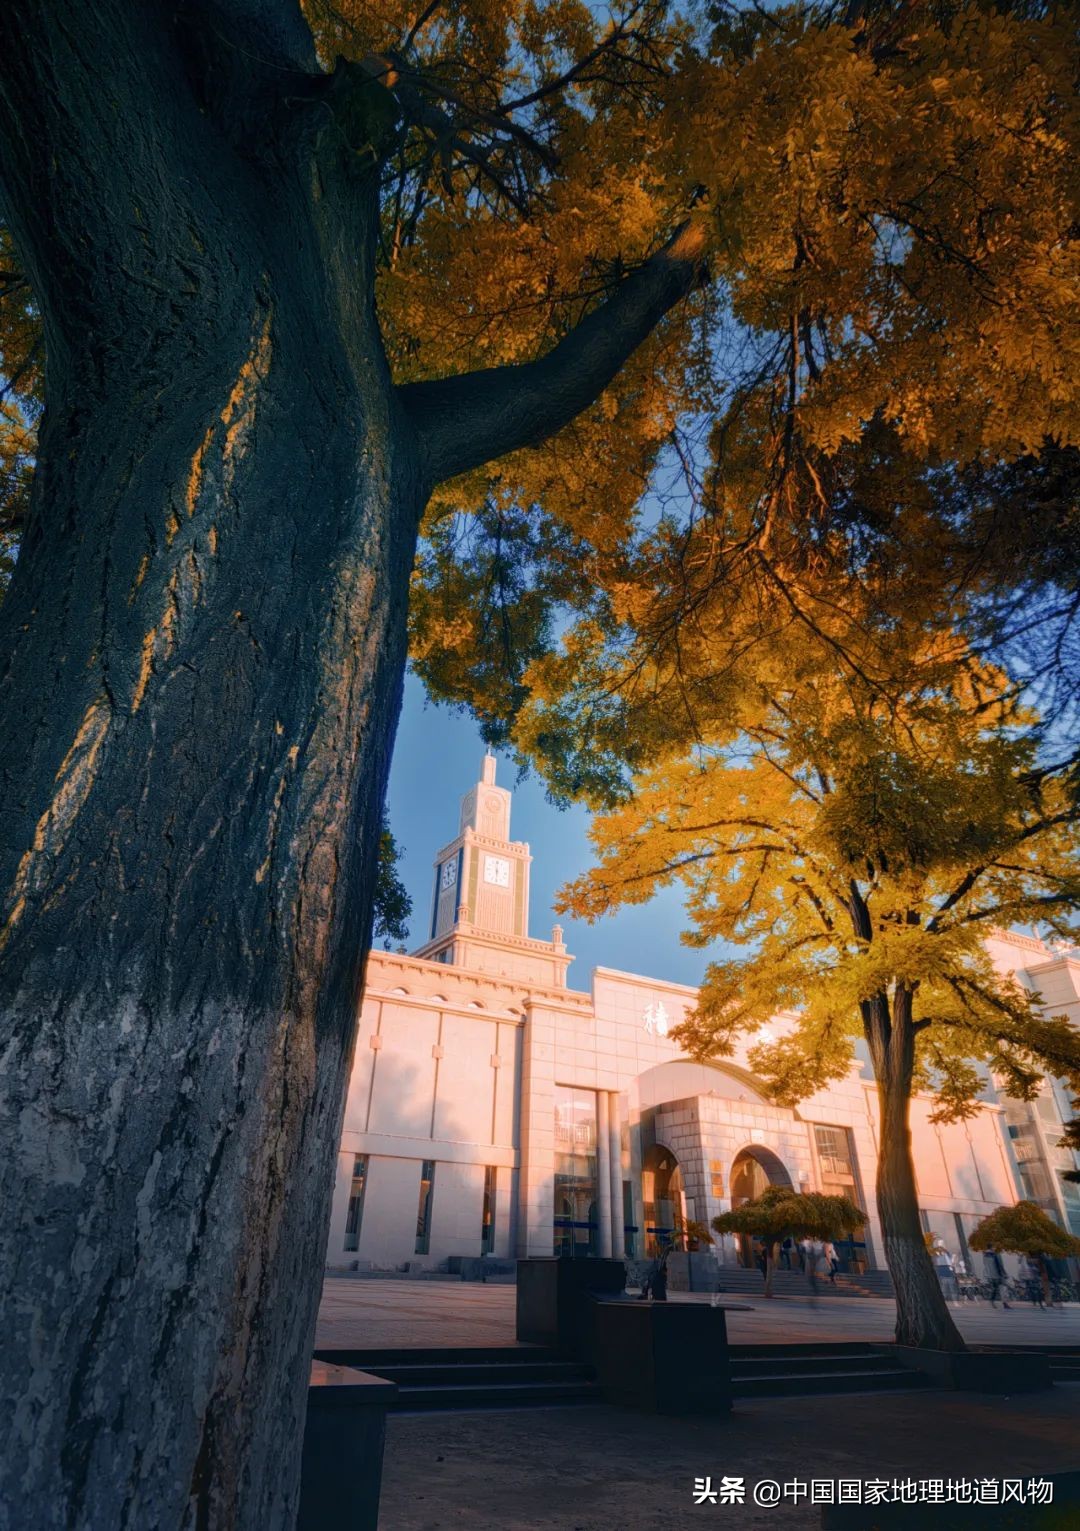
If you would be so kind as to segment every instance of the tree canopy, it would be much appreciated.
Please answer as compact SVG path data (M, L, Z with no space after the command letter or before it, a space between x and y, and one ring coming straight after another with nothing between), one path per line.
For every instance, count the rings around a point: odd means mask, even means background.
M600 636L617 643L627 622L669 651L685 614L711 609L719 626L750 588L767 604L790 604L810 635L833 615L846 582L872 565L893 571L887 595L925 577L983 641L1023 649L1030 668L1068 673L1077 568L1075 331L1077 178L1076 37L1062 8L965 3L933 6L719 7L712 29L684 32L645 134L650 175L686 176L708 233L712 283L640 359L649 383L634 369L589 417L532 463L511 459L473 483L450 485L433 514L413 596L414 659L434 694L476 707L492 738L510 730L530 657L551 655L540 681L561 684L552 615L568 604L586 612L569 659L576 664ZM545 737L545 765L557 794L611 788L579 758L572 763ZM671 382L671 345L692 339L694 365ZM657 560L669 571L665 597L658 596Z
M380 839L378 869L375 893L375 912L373 928L373 941L404 943L408 938L412 901L398 873L398 865L402 852L397 843L384 813Z
M382 83L394 97L383 155L378 307L394 377L423 386L440 377L545 355L688 219L712 279L644 344L591 410L538 450L509 452L493 470L475 467L435 494L428 516L430 547L413 592L416 661L436 695L475 702L492 732L507 724L506 676L549 641L552 605L588 586L618 587L645 488L681 494L697 507L683 555L697 599L723 578L792 577L793 548L815 547L840 513L886 541L901 534L881 476L949 485L951 553L941 576L973 581L1015 570L1016 519L987 536L986 473L999 461L1037 462L1078 445L1076 387L1077 41L1066 6L955 0L923 6L889 3L716 6L706 13L646 0L626 0L604 17L583 3L411 6L307 0L318 56L340 79L327 116L366 155L358 80ZM43 348L26 277L7 243L0 247L0 369L4 374L1 529L9 548L23 522L43 380ZM1041 524L1019 538L1028 576L1060 593L1061 569L1036 568L1032 550L1053 539L1072 554L1074 493L1047 497ZM504 577L507 550L516 543L514 579ZM299 47L283 24L278 46Z
M765 1188L759 1196L713 1218L711 1227L719 1234L739 1233L759 1237L773 1245L787 1238L802 1239L833 1240L853 1232L865 1223L867 1215L846 1196L811 1192L796 1192L788 1187L772 1185Z
M778 1041L759 1043L750 1059L779 1099L790 1104L846 1072L871 997L910 988L917 1050L916 1084L937 1094L937 1119L961 1118L978 1108L981 1062L1016 1093L1030 1099L1046 1067L1080 1087L1080 1043L1067 1021L1045 1016L1037 997L994 968L983 939L994 927L1040 919L1067 937L1080 900L1077 854L1080 813L1066 784L1037 765L1031 718L1000 672L962 663L942 634L898 641L897 670L908 667L907 690L886 699L843 667L825 668L793 632L785 646L774 637L766 658L734 667L712 710L692 674L696 736L641 776L630 801L593 821L598 866L564 890L558 907L590 919L623 902L643 902L665 883L686 887L691 945L726 944L732 955L709 965L696 1011L679 1036L700 1055L724 1056L742 1032L756 1033L780 1012L799 1012ZM674 705L660 709L659 729L670 732Z
M522 732L541 756L557 740L561 769L620 787L627 759L649 761L632 778L633 791L592 821L598 864L561 892L558 907L590 920L674 882L685 887L689 944L727 948L707 969L696 1006L673 1036L694 1056L723 1058L748 1036L750 1064L775 1100L790 1106L848 1073L857 1039L866 1041L879 1089L878 1205L898 1297L898 1336L904 1343L962 1344L933 1280L919 1232L908 1123L911 1090L932 1091L937 1121L974 1114L990 1077L1019 1098L1033 1099L1047 1070L1080 1089L1080 1040L1066 1018L1045 1014L1038 996L995 967L984 939L996 927L1038 920L1069 939L1080 899L1077 847L1080 813L1068 769L1041 761L1038 721L1008 676L973 653L950 613L938 611L929 580L907 579L906 600L888 615L888 571L842 585L808 631L802 613L759 598L694 609L672 625L666 652L636 635L622 647L570 634L555 683L538 685L523 713Z
M1057 1258L1080 1255L1080 1239L1068 1233L1034 1202L1023 1200L1013 1206L1000 1208L982 1220L969 1237L969 1246L977 1252L990 1248L1023 1254L1032 1257L1043 1255Z
M790 1187L770 1184L756 1197L725 1213L713 1217L712 1226L715 1232L722 1235L736 1233L762 1238L766 1246L765 1295L771 1297L778 1248L785 1239L834 1240L854 1232L866 1222L866 1215L848 1196L811 1192L796 1192Z

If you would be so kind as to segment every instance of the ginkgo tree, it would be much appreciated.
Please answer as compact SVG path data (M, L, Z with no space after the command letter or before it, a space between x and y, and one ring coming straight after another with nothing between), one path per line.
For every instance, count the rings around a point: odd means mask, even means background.
M593 820L597 865L562 892L558 907L590 920L676 881L685 886L692 945L727 943L734 953L708 966L696 1009L673 1035L696 1057L723 1057L785 1010L799 1013L776 1040L752 1044L748 1059L773 1099L791 1105L848 1072L856 1040L865 1041L878 1089L880 1124L876 1193L886 1257L896 1290L898 1343L945 1349L963 1348L923 1245L911 1149L908 1111L914 1090L933 1093L937 1121L973 1114L988 1076L1019 1097L1033 1099L1045 1070L1080 1086L1080 1038L1065 1019L1046 1015L1037 996L994 968L983 938L995 927L1039 920L1068 938L1080 901L1080 810L1067 777L1038 761L1039 731L1005 675L967 656L948 631L895 628L876 637L875 650L892 652L894 689L851 668L850 645L841 658L792 619L784 630L771 629L740 663L716 636L695 654L693 623L679 635L683 665L729 656L730 672L710 710L708 675L653 674L651 695L634 714L640 741L651 717L662 744L624 802ZM565 694L557 704L532 704L550 733L552 706L574 727ZM682 719L682 749L675 745L673 717Z
M769 1185L757 1197L712 1218L711 1227L719 1235L738 1234L761 1238L765 1246L764 1297L771 1298L782 1245L787 1240L810 1239L820 1241L839 1239L860 1229L866 1220L866 1215L847 1195L831 1195L818 1192L796 1192L790 1187Z
M169 7L105 0L10 0L0 11L0 175L6 234L0 250L0 573L13 568L0 613L0 1050L0 1184L11 1215L0 1234L0 1500L21 1525L285 1526L292 1512L333 1164L373 906L384 787L402 688L410 583L419 532L441 570L462 510L510 527L513 506L542 507L544 573L531 604L527 648L543 642L553 599L614 587L657 463L689 419L710 420L716 492L812 544L818 529L804 486L829 488L827 460L883 413L914 456L1028 453L1077 443L1075 293L1076 37L1056 8L942 0L928 11L888 2L716 12L631 0L604 16L578 0L454 0L414 7L396 0L186 0ZM476 580L517 581L505 545L430 594L416 587L417 635L436 692L468 667ZM499 625L482 634L485 655L517 651Z
M1022 1200L1012 1207L1001 1207L981 1220L970 1236L969 1247L977 1252L993 1249L1021 1254L1037 1262L1044 1300L1051 1300L1050 1273L1046 1263L1048 1258L1080 1257L1080 1239L1069 1233L1051 1218L1041 1206L1029 1200Z

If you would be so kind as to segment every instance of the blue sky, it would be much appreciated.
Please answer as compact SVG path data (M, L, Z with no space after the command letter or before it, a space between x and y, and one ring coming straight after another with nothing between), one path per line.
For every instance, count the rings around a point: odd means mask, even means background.
M388 802L391 829L404 852L398 869L413 901L409 949L423 942L430 908L434 853L456 834L460 798L478 780L485 746L471 717L426 703L422 685L410 674L392 764ZM678 889L666 890L647 905L629 907L592 925L562 917L567 947L575 958L567 978L572 987L587 990L592 967L607 966L689 984L699 983L710 954L681 945L678 935L685 926ZM496 780L513 791L511 836L528 842L532 853L530 935L547 940L556 918L551 908L557 886L591 865L587 813L582 807L560 812L547 802L537 776L516 784L513 764L501 756Z

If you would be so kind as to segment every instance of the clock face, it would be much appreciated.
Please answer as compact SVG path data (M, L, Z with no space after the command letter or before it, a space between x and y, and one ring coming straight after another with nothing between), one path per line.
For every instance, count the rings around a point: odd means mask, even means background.
M484 868L484 881L497 886L508 887L510 874L510 863L506 858L488 855L485 859Z
M457 879L457 860L456 857L443 864L441 878L441 888L444 890L452 888L455 884Z

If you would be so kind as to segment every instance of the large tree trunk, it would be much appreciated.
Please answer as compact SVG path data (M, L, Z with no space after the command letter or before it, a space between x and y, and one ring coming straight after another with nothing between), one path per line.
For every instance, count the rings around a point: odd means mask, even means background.
M701 230L686 226L551 351L532 363L394 389L384 355L373 302L380 158L397 129L391 76L349 64L321 73L296 0L185 0L171 7L117 0L9 0L0 10L0 163L6 212L45 320L48 391L31 512L13 584L0 613L0 1360L0 1528L4 1531L284 1531L291 1524L332 1179L371 912L381 806L401 691L408 584L420 514L433 482L555 432L599 394L637 343L701 277Z
M9 170L27 195L15 225L46 309L48 391L31 523L0 623L0 772L0 1188L0 1523L6 1530L289 1527L342 1106L369 925L380 812L404 668L406 593L422 496L411 435L391 390L372 309L376 179L361 163L345 190L349 255L308 182L285 166L266 178L217 138L157 36L157 7L112 6L104 50L87 33L103 19L73 7L50 35L0 36L23 70L79 71L64 53L87 48L103 69L88 98L4 95L5 132L41 137ZM88 208L84 151L92 143L98 185Z
M920 1221L912 1154L909 1116L914 1056L911 995L901 990L895 995L891 1016L885 996L864 1007L864 1020L873 1058L879 1096L880 1132L876 1193L885 1246L885 1256L897 1296L896 1339L898 1344L953 1351L965 1349L963 1340L951 1316L927 1250Z

